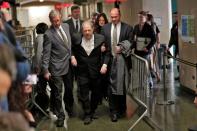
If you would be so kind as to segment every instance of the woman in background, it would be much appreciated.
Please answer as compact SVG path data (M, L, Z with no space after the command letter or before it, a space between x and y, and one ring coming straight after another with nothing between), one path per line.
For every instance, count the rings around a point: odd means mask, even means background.
M158 27L154 21L154 19L152 14L147 14L147 23L150 24L154 31L156 36L156 43L153 47L151 55L151 67L153 72L151 73L155 73L157 80L157 82L160 82L161 78L160 77L160 72L158 64L158 50L160 47L160 31Z
M42 22L43 23L39 23L36 27L36 31L37 35L34 45L35 54L33 62L33 67L34 72L38 75L38 80L39 80L36 86L37 92L36 101L41 108L45 111L48 109L49 103L49 96L47 94L46 89L47 85L47 81L44 77L42 70L41 72L42 55L43 48L44 34L47 29L48 29L48 25L47 24ZM36 112L40 114L37 115L41 115L40 112L36 111Z
M94 32L95 32L99 34L101 33L101 30L102 26L103 26L108 23L108 21L107 17L105 13L100 13L97 17L96 21L95 22L94 29L95 27Z
M94 32L100 34L101 32L102 27L106 24L108 23L108 21L107 17L105 13L100 13L100 15L99 13L95 22L94 28ZM102 90L101 88L102 93L101 100L100 98L99 104L103 103L102 102L102 100L104 97L106 101L108 98L108 83L109 85L108 71L107 73L101 76L101 84ZM106 48L105 49L105 44L103 44L102 48L101 46L102 54L103 55L104 55ZM101 59L102 57L102 63L104 59L102 56Z

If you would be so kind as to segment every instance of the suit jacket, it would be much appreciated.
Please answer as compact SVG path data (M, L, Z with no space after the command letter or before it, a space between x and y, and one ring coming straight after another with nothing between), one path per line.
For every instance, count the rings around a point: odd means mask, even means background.
M105 36L105 40L107 41L105 41L108 52L110 56L112 56L111 51L112 49L111 44L112 46L111 41L111 29L112 23L107 23L109 24L104 25L101 30L101 34ZM131 43L132 38L132 34L133 28L127 24L122 22L121 23L121 27L119 41L118 43L123 41L125 40L129 40ZM108 57L104 59L105 63L109 63L110 61L110 57Z
M107 23L109 24L104 25L101 31L101 35L102 33L105 37L105 42L107 47L108 53L109 53L111 57L105 59L104 61L109 64L108 68L110 71L110 86L109 86L112 93L112 94L117 95L121 95L125 94L126 88L126 86L124 80L126 80L125 70L128 70L128 65L130 65L131 61L129 57L124 55L123 56L123 51L122 53L117 55L116 59L113 58L111 52L112 48L111 45L111 31L112 23ZM127 40L130 41L127 43L131 44L132 34L132 27L122 22L121 21L121 26L119 39L118 46L119 44L122 48L123 47L120 43ZM122 70L119 69L124 69ZM129 45L128 47L130 47Z
M94 48L90 54L89 57L86 52L82 46L81 44L82 42L82 35L77 34L79 35L74 35L74 40L72 48L74 50L72 51L74 55L77 60L77 65L76 72L78 76L88 77L95 78L99 77L100 73L100 70L103 63L101 61L101 47L105 40L104 41L104 36L98 34L94 34Z
M72 18L69 19L63 23L67 23L69 26L70 31L71 35L74 33L78 33L76 29L75 28ZM82 30L82 25L83 21L81 19L80 22L80 34Z
M59 76L67 74L69 68L71 53L71 39L70 35L69 28L68 24L64 23L65 24L61 24L62 27L67 36L68 42L67 47L65 44L62 39L57 32L53 26L52 26L45 32L44 36L43 49L42 66L44 73L49 71L53 76Z

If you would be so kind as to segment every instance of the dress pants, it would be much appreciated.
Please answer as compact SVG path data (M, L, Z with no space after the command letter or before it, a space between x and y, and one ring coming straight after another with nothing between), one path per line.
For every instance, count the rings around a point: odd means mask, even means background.
M49 96L47 94L46 89L47 85L47 81L44 77L43 74L39 74L41 75L38 75L38 82L36 86L37 95L36 97L36 101L41 108L45 111L48 109L49 103ZM50 86L50 83L49 84ZM51 100L52 102L52 99Z
M51 89L51 97L53 101L51 104L52 110L57 115L58 119L63 120L65 119L65 115L63 111L62 102L62 96L63 82L64 84L65 91L64 95L64 98L65 108L67 112L71 112L71 111L73 104L73 95L71 85L72 85L71 82L72 84L70 77L70 72L71 74L70 69L69 71L66 75L60 76L52 76L50 81Z
M100 78L90 78L87 76L78 76L77 78L78 84L80 95L80 99L82 103L82 105L84 112L85 116L89 116L94 113L98 105L99 100L101 99L101 93L100 88L101 90L100 83ZM90 96L90 92L91 90L91 94Z
M109 103L110 113L112 114L121 115L125 113L126 111L126 95L116 95L112 94L112 92L109 88Z

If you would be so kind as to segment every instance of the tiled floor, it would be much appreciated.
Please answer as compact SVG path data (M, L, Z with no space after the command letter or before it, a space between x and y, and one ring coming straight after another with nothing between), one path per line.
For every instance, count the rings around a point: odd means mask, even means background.
M164 100L163 93L164 95L163 84L162 80L159 84L155 84L155 88L156 88L153 92L152 96L153 96L151 100L152 102L151 110L152 118L163 131L187 131L188 127L197 124L197 108L193 104L193 96L186 92L181 89L178 82L174 80L174 74L172 69L168 69L167 72L166 82L167 92L167 99L175 102L175 104L163 106L157 104ZM103 104L98 107L97 114L100 116L99 119L95 120L89 125L84 125L82 119L83 114L80 106L76 101L74 111L76 116L67 120L67 128L56 128L51 120L47 119L41 120L38 126L37 130L42 131L49 131L49 128L51 128L51 131L127 131L132 124L138 118L135 114L131 119L125 118L121 118L118 122L114 123L111 122L109 116L108 105L106 101L103 101ZM153 131L145 122L141 121L132 131Z

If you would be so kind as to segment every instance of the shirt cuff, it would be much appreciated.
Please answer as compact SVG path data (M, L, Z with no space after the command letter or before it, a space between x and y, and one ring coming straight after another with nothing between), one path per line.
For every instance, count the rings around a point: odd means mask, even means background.
M102 66L107 68L107 64L103 64Z

